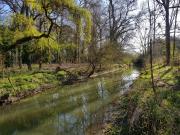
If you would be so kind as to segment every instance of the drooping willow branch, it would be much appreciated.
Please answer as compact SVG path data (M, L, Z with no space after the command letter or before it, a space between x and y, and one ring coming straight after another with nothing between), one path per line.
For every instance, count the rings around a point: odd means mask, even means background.
M84 19L86 22L86 28L84 32L85 32L86 38L85 37L86 42L90 42L91 37L91 16L89 12L82 8L77 7L73 4L68 3L70 2L64 1L63 0L64 4L63 5L60 1L59 4L58 6L58 2L57 0L55 4L49 1L50 2L46 3L48 1L41 1L41 3L39 3L41 6L41 10L39 14L33 18L33 21L35 21L39 16L44 14L46 18L50 23L50 26L48 27L48 31L40 34L38 35L32 35L26 36L16 40L16 41L9 46L1 46L0 50L1 49L4 52L6 52L16 48L17 47L25 43L33 40L37 40L43 38L49 38L50 35L54 25L58 27L58 25L55 20L58 18L52 18L51 13L49 13L49 9L58 11L59 7L61 6L67 8L67 9L70 13L71 14L75 14L79 13ZM81 27L82 26L78 27L81 28Z
M43 10L44 8L46 18L50 21L50 25L48 29L48 33L44 33L40 35L36 36L32 35L33 36L22 37L24 38L19 39L14 43L10 46L5 48L6 49L2 49L6 52L16 48L18 46L22 44L33 40L37 40L43 38L49 38L51 32L54 24L53 19L52 19L48 16L48 12L46 8L43 6Z

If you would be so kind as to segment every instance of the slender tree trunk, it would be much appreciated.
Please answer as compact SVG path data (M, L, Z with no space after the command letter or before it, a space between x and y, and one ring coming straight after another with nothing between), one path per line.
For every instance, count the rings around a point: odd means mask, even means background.
M4 59L5 61L5 57L2 53L1 57L1 61L2 71L2 78L4 78L5 74L4 72L5 68Z
M14 59L13 62L14 60L14 65L17 66L18 64L18 48L16 48L15 51L14 55Z
M32 70L31 60L31 56L30 53L25 50L24 53L25 62L26 62L29 72L30 71Z
M40 58L39 63L39 70L43 69L42 68L42 58Z
M155 0L153 0L154 8L153 24L153 45L151 41L150 42L150 56L151 54L150 59L151 69L151 73L152 87L155 94L156 94L156 91L154 82L154 78L153 63L153 49L154 51L153 46L155 46L156 40L156 7Z
M153 66L153 57L152 44L152 39L150 39L150 64L151 74L151 78L152 86L154 93L156 93L155 84L154 83L154 79Z
M156 100L157 99L156 96L156 91L154 83L154 79L153 68L153 49L152 45L153 47L152 42L152 13L150 8L149 1L148 2L149 16L149 25L150 29L149 34L149 46L150 60L150 66L151 76L151 80L153 91L155 95ZM155 15L155 4L154 6L154 18L153 22L154 26L154 34L153 32L154 44L155 42L155 26L156 22Z
M76 52L76 62L79 63L80 63L80 28L77 22L76 27L76 32L75 39L77 47ZM80 16L78 15L76 16L78 20L80 20Z
M114 7L113 0L109 0L109 20L110 34L110 42L112 43L116 43L114 30L115 24L115 11Z
M18 64L20 69L22 69L22 47L21 45L18 49Z
M32 66L30 61L28 64L27 62L28 70L31 71L32 71Z
M32 71L32 65L30 59L27 64L29 72L30 71Z
M166 21L166 34L165 32L166 36L166 64L169 65L170 63L170 57L171 53L170 46L170 29L169 14L169 0L167 0L166 7L165 5L166 17L165 15Z
M175 20L174 33L173 46L173 61L175 56L175 52L176 40L176 34L177 22L178 8L176 9Z

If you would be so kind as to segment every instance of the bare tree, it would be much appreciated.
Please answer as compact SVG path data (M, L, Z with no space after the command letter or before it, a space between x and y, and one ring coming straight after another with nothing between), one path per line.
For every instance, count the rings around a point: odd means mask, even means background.
M109 37L111 42L117 44L119 43L122 44L122 42L128 40L126 39L130 37L130 33L135 29L134 25L134 21L135 15L134 15L131 13L135 10L136 0L109 0L108 10L109 28Z
M149 1L148 0L148 4L149 16L149 39L150 53L150 63L151 77L152 87L155 95L156 95L156 91L154 81L153 66L153 54L152 50L153 52L152 45L153 47L152 43L153 45L152 41L152 37L153 35L155 41L155 29L154 30L154 34L152 33L153 29L153 24L155 28L155 26L156 22L155 17L155 4L154 6L154 11L151 10ZM156 3L152 3L154 4Z
M177 18L179 10L179 9L180 8L176 7L175 15L173 16L175 16L174 25L174 32L173 45L173 60L175 56L175 54L176 40L176 36L177 22ZM180 1L179 0L178 7L180 5Z
M165 14L164 13L165 21L165 25L166 23L165 29L166 45L166 64L169 65L171 61L171 53L170 40L171 42L170 34L171 32L170 33L171 27L172 26L174 19L175 21L175 22L177 21L176 17L177 19L176 15L174 15L179 12L178 11L179 6L180 5L176 4L176 0L156 0L157 3L162 7L163 7ZM171 12L171 16L170 13L170 9L172 9ZM173 9L176 8L176 11ZM176 23L174 24L177 25ZM175 12L175 14L173 13Z
M165 30L166 40L166 64L169 65L170 63L170 16L169 9L170 1L168 0L156 0L156 2L162 6L164 8L165 12L165 20L166 26Z

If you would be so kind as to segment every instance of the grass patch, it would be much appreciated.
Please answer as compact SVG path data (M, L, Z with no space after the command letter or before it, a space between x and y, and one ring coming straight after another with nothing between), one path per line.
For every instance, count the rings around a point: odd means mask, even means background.
M111 135L117 135L121 134L126 135L169 135L173 134L177 135L180 134L180 89L174 88L174 86L180 86L179 80L180 76L178 67L164 67L155 65L154 72L155 79L159 79L160 81L164 81L165 83L170 84L165 87L156 87L158 103L155 99L153 91L151 87L150 75L150 71L143 72L140 78L134 83L132 90L128 95L124 97L119 99L118 110L118 114L116 117L114 122L111 127L107 130L106 134Z
M11 77L9 77L11 82L11 84L8 79L8 78L1 79L0 82L0 96L4 95L4 94L8 93L12 95L14 95L18 93L19 92L30 90L36 89L37 88L44 84L56 84L58 82L57 77L57 75L53 73L45 72L34 72L36 73L31 73L21 74L15 75Z

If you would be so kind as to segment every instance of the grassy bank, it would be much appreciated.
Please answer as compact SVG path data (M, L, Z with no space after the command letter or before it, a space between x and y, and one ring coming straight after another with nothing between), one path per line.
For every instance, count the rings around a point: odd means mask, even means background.
M36 72L38 73L33 73L18 75L12 77L6 78L0 80L0 94L1 96L7 93L11 93L9 94L14 95L18 93L19 92L35 89L44 84L53 84L57 82L56 76L54 74L46 72Z
M156 92L157 97L155 99L155 95L151 87L150 76L150 71L143 72L138 80L134 84L131 92L124 96L119 98L118 102L114 105L115 110L112 114L113 118L112 122L108 123L106 127L105 134L112 135L120 135L118 134L127 135L179 135L180 133L180 75L180 71L179 67L166 67L158 65L154 67L155 82L156 88L157 94Z
M24 66L21 70L14 68L15 69L10 69L4 73L4 78L0 79L0 101L1 105L7 102L8 104L12 102L14 102L10 100L15 100L16 101L23 98L34 95L40 93L45 90L58 85L63 85L64 80L68 80L68 78L73 79L80 79L82 78L81 73L86 71L88 67L87 66L89 65L84 65L80 64L82 65L64 65L62 66L63 70L57 71L56 72L56 67L58 67L58 65L54 65L46 67L46 65L40 72L38 69L37 65L34 65L33 70L34 71L27 71ZM95 71L95 76L92 77L95 77L109 72L116 71L120 68L118 65L112 65L112 67L110 68L103 68L99 71L100 70ZM71 73L71 75L68 74Z

